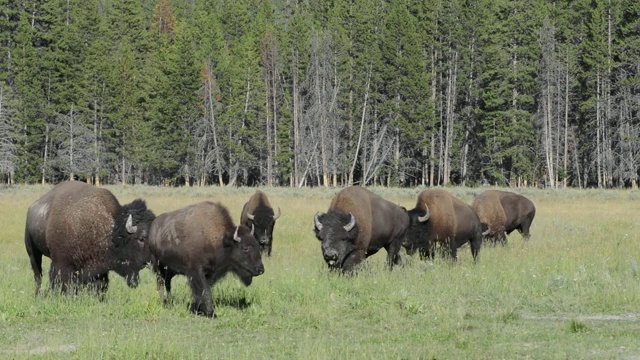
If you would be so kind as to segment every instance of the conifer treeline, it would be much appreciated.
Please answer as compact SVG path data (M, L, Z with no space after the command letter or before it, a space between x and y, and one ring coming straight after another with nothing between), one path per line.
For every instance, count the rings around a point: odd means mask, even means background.
M301 186L364 184L403 186L460 184L465 185L636 186L640 157L640 3L636 0L584 0L551 2L539 0L387 0L188 0L0 0L0 175L5 182L55 182L71 178L101 183L189 184Z

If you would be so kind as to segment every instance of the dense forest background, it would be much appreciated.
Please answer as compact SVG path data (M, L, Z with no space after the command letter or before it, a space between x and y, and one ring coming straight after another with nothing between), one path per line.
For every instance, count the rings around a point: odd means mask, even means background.
M636 0L587 0L565 1L519 0L299 0L0 0L0 178L3 182L44 183L73 178L94 183L199 185L338 186L351 184L397 186L436 185L477 185L575 187L636 186L640 156L640 2Z

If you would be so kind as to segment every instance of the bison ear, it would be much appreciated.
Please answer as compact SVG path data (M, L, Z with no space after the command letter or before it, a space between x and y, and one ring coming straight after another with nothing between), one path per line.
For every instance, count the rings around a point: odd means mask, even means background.
M234 241L239 242L237 243L241 242L241 239L238 234L239 226L237 226L233 236Z
M351 231L354 227L356 223L356 219L355 218L351 212L349 212L350 217L350 221L346 226L345 224L344 228L347 232Z
M281 211L279 207L278 206L278 211L277 215L275 215L273 216L273 220L276 221L281 215Z
M130 213L125 226L128 233L131 234L135 233L137 230L137 226L133 226L133 223L132 216Z
M419 216L418 219L419 222L424 222L428 220L430 216L430 212L428 207L426 203L425 204L425 214L423 216Z
M319 221L319 217L318 212L317 212L314 217L314 222L315 228L319 231L321 231L323 227L322 223Z

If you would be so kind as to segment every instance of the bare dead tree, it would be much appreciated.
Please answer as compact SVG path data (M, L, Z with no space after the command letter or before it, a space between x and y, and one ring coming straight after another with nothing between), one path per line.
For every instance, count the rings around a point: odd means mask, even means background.
M16 139L15 130L12 121L12 113L10 109L7 105L8 102L5 96L4 87L0 87L0 174L7 176L7 183L13 183L14 176L16 168L16 159L17 161L15 141Z
M336 105L336 101L339 85L334 74L331 46L331 39L327 34L315 32L312 37L311 46L311 56L306 78L302 85L307 89L307 95L305 99L305 110L303 116L304 127L310 132L317 132L319 144L320 161L319 176L321 176L321 184L326 187L330 185L331 169L337 169L337 160L331 154L338 154L340 143L332 140L339 137L340 131L343 125L339 119L340 115ZM315 143L314 134L311 135L311 143Z
M69 179L74 179L76 175L82 175L89 176L92 172L95 161L95 154L93 147L95 142L94 133L82 122L83 114L75 111L73 105L68 114L58 114L57 121L54 125L53 130L55 134L54 142L55 146L55 157L52 161L54 165L61 169L63 173L67 174Z
M224 186L222 174L224 166L220 147L218 141L218 125L216 119L216 113L219 112L222 106L218 98L220 91L211 70L213 68L208 61L203 67L202 74L203 88L202 86L203 114L194 128L194 134L196 149L196 172L200 186L205 186L207 178L212 171L216 173L218 186Z

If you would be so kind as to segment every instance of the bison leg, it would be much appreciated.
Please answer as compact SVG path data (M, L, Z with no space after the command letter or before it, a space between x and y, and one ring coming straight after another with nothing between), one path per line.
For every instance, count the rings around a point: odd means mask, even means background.
M522 235L524 240L527 241L530 239L530 228L531 222L529 221L525 221L521 226L519 229L519 230Z
M343 262L342 267L343 272L349 272L355 270L356 266L365 260L366 256L365 252L362 250L353 250L347 257Z
M36 285L35 291L35 295L38 295L39 291L41 287L42 275L42 258L43 254L38 249L33 247L32 241L26 241L26 249L29 256L32 269L34 274L34 278Z
M450 255L453 262L457 261L457 249L456 245L454 241L450 241L449 243L449 247L448 252L444 246L443 249L443 256L447 251Z
M505 246L507 245L507 237L505 232L499 232L501 233L497 234L497 243L501 243L499 244Z
M60 290L60 292L65 293L70 289L76 292L77 286L77 276L75 275L73 270L64 265L56 264L52 261L49 273L50 281L50 287L52 291Z
M387 252L387 264L390 270L392 269L394 265L398 265L400 262L401 258L399 254L399 253L401 246L401 242L399 241L395 241L390 244L385 247L385 248Z
M165 267L157 267L156 272L157 288L160 296L165 307L171 304L171 281L175 274L175 273Z
M208 285L204 274L200 268L196 273L189 277L189 281L192 292L193 302L190 307L191 311L196 314L206 316L211 318L215 316L212 301L211 289Z
M472 255L474 262L476 262L482 243L482 236L476 236L470 240L470 246Z

